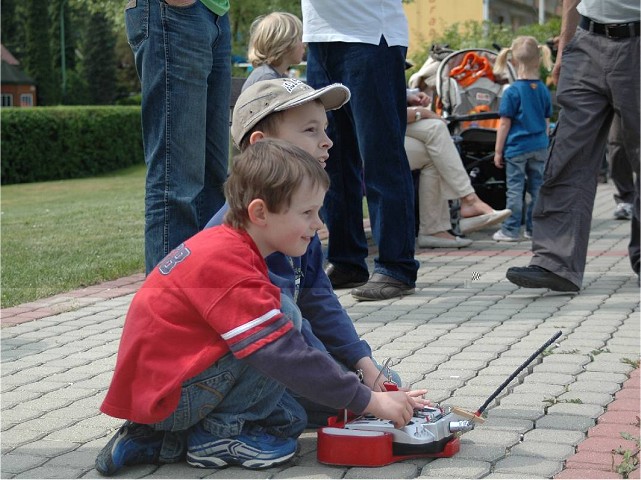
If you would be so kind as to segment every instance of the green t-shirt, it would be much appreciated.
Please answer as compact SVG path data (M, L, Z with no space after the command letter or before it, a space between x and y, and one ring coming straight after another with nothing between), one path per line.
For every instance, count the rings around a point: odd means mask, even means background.
M227 13L229 9L229 0L200 0L204 5L213 12L218 15L221 16Z

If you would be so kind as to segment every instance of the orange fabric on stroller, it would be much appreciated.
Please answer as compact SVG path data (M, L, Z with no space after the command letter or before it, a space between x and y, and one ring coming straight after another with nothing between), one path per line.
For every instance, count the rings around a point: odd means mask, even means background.
M463 88L471 85L480 77L486 77L492 81L495 81L491 65L488 59L473 52L468 52L464 57L461 63L456 67L452 68L449 75L457 81Z

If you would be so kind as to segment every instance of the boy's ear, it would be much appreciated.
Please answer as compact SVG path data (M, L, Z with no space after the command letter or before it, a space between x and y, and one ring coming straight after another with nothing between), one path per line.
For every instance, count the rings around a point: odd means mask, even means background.
M261 131L255 131L250 135L249 140L249 144L252 145L261 140L266 138L266 135Z
M248 215L250 222L259 226L264 226L266 222L267 216L268 211L264 200L260 199L253 199L247 207L248 211Z

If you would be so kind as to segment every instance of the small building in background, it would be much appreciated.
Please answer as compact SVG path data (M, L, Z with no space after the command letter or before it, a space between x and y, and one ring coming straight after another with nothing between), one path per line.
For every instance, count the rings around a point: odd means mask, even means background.
M0 90L2 103L1 107L31 107L36 106L37 91L35 81L20 69L19 62L4 46L0 44L1 69L0 74Z

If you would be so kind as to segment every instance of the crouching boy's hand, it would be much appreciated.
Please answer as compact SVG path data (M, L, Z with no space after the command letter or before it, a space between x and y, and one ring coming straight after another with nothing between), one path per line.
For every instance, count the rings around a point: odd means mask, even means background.
M430 401L422 397L427 393L427 389L410 390L404 389L400 389L403 391L417 403L419 408L432 405Z
M400 391L382 392L377 392L373 391L370 401L366 409L366 412L376 416L376 417L389 420L394 423L395 428L401 428L409 423L412 417L415 408L421 408L421 404L415 396L411 396L409 392ZM418 392L417 390L410 393Z

